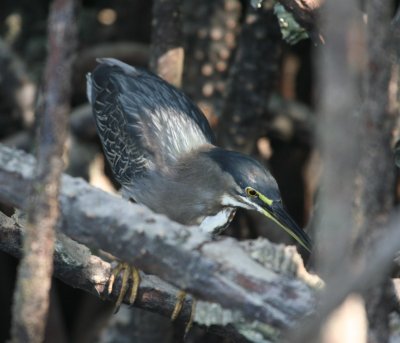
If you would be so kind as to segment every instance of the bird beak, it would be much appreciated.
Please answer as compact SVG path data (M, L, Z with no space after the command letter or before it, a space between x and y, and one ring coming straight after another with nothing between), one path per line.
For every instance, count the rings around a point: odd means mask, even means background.
M261 208L262 213L276 223L298 242L302 246L310 253L312 249L312 244L310 239L308 235L299 227L285 210L281 203L269 201L266 203L263 201Z

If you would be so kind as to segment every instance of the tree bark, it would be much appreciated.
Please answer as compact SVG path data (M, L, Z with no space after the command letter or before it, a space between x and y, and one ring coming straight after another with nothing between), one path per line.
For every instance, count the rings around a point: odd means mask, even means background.
M109 252L115 256L140 268L146 272L155 274L192 294L199 299L218 303L235 314L236 318L257 324L255 330L262 332L264 325L274 328L274 335L292 326L299 318L312 312L315 305L313 287L301 276L293 276L293 269L299 269L299 256L295 263L292 255L288 256L278 252L282 249L271 244L269 250L264 249L266 258L272 261L278 257L279 264L270 263L277 269L263 267L232 238L222 238L215 240L193 228L189 228L170 221L166 217L154 214L148 209L92 188L83 181L65 176L62 179L61 206L63 215L62 230L71 237L93 248L99 248ZM21 152L0 147L0 201L17 207L26 208L26 186L30 181L34 164L32 157ZM196 309L196 316L201 316L202 310ZM208 314L203 312L204 318L208 318ZM114 234L109 234L112 226Z
M223 113L219 123L218 132L218 139L221 145L227 148L247 153L252 153L263 128L260 124L262 118L265 114L269 97L275 88L279 67L279 58L281 50L281 37L277 19L271 8L254 9L252 6L248 5L234 61L230 71L228 88Z
M222 113L227 82L227 78L232 60L232 56L237 44L237 38L240 31L240 19L242 7L239 0L216 0L212 1L192 0L183 2L183 17L185 37L185 59L183 81L183 88L191 98L197 102L212 126L216 125Z
M394 127L394 119L388 112L388 89L391 69L389 62L390 51L387 47L389 9L380 2L371 1L367 26L368 37L367 50L363 40L363 25L356 9L356 2L343 1L327 2L320 22L326 36L326 44L319 57L320 86L322 90L320 104L319 135L324 164L324 171L321 188L319 214L319 237L318 244L320 269L327 284L326 291L318 310L319 315L306 336L296 335L300 342L310 342L317 328L323 331L325 319L345 298L350 290L361 293L366 298L369 321L369 342L386 342L389 337L389 312L393 307L388 295L391 291L388 276L389 266L396 250L398 235L398 214L390 219L390 231L387 226L393 207L393 175L394 165L390 146L391 134ZM358 80L365 75L365 94L360 94Z
M29 200L27 232L24 241L23 256L18 271L17 283L14 295L12 334L12 342L39 342L43 341L49 302L49 296L53 263L54 237L54 230L59 217L59 207L58 202L60 179L63 168L62 156L67 135L67 118L69 110L70 83L71 73L71 58L75 48L76 37L75 14L76 4L74 0L55 0L51 7L48 28L49 53L44 76L44 102L38 111L39 127L38 162Z
M356 213L358 221L359 233L356 248L364 245L369 241L373 241L383 233L379 231L379 225L387 222L394 205L395 171L391 142L396 122L396 113L390 112L389 101L389 88L392 71L392 64L390 59L393 54L393 46L390 40L390 21L392 13L390 2L382 2L375 0L368 0L366 6L368 19L367 28L367 61L364 79L364 103L362 107L361 145L361 159L357 179L357 190ZM369 290L366 295L366 303L369 322L369 342L385 342L389 340L389 315L392 310L392 304L387 300L392 286L388 274L380 285Z
M180 87L182 78L184 56L182 28L180 8L183 0L154 0L153 5L152 40L150 60L150 69L167 81L176 87Z

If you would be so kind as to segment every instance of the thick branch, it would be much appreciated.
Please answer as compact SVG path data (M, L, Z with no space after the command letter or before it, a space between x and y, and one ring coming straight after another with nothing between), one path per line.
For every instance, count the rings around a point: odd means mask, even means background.
M180 87L182 78L184 56L182 28L180 7L183 0L155 0L153 3L152 40L150 63L151 69L167 81L177 87Z
M240 26L241 5L239 0L215 0L211 1L197 0L183 1L183 12L185 39L185 57L183 81L183 88L188 95L200 105L211 125L215 125L217 118L221 115L229 68L231 63L233 52L236 46L237 38Z
M144 207L131 204L120 198L107 194L87 185L84 181L65 176L62 180L62 191L60 197L63 216L62 230L71 237L94 248L101 248L126 261L136 265L146 272L155 274L201 299L219 303L224 307L234 309L246 318L259 321L279 331L292 326L299 318L312 312L315 304L313 291L305 282L298 278L284 274L283 269L276 270L266 269L252 259L233 238L222 238L217 241L193 228L188 228L173 222L162 216L156 215ZM32 169L35 163L32 157L21 152L0 146L0 201L22 208L26 207L26 194L25 189L32 176ZM277 253L276 249L271 249L271 259Z
M71 67L71 55L75 48L75 0L55 0L51 8L48 26L48 32L49 54L45 69L44 100L43 105L38 109L39 129L38 163L28 209L28 222L26 234L24 241L24 254L19 267L14 299L12 331L12 342L39 342L43 340L49 301L53 260L54 238L54 229L57 223L59 216L58 198L63 164L62 157L67 134L67 119L69 103Z
M384 234L378 239L367 246L362 257L362 261L356 271L352 270L352 266L341 264L340 271L327 286L324 292L324 301L318 310L318 316L313 318L313 320L302 324L299 330L292 335L293 340L297 342L311 342L316 335L315 334L322 326L324 322L328 317L345 299L350 293L365 293L369 288L377 287L382 281L389 271L393 261L393 259L400 248L400 232L397 225L400 221L400 213L398 212L392 215L387 225L377 228Z
M319 71L318 80L318 87L321 91L318 100L319 113L318 130L319 145L323 153L324 172L322 176L320 210L318 214L319 228L319 266L326 277L335 275L337 266L342 264L351 252L352 230L354 230L354 219L352 213L352 208L354 199L356 170L359 159L359 133L360 117L357 113L359 95L357 90L356 75L351 64L356 62L350 59L360 58L357 44L349 45L350 33L357 23L355 13L354 1L342 0L338 2L327 2L326 7L320 22L326 32L327 38L326 46L319 53L317 66ZM337 25L339 19L342 25ZM330 243L334 241L334 246Z
M121 275L116 279L112 293L108 295L107 286L111 270L111 264L92 254L87 247L72 240L59 232L55 245L54 258L54 276L73 288L78 288L104 300L116 301L119 294L118 291L121 286ZM178 289L155 276L140 272L140 283L137 297L133 306L163 315L169 318L173 312L177 299ZM215 304L198 301L197 306L200 310L196 311L194 318L194 323L208 327L208 331L230 338L235 342L245 340L237 331L244 331L251 332L256 330L232 312L224 310ZM11 219L0 212L0 250L5 252L17 258L21 258L21 245L24 229L22 225L23 219L15 215ZM271 244L263 241L257 242L244 242L245 249L251 254L256 254L259 261L269 267L273 267L270 263L280 263L288 257L295 259L297 254L293 248L282 249L282 254L277 255L274 262L263 258L271 248ZM183 326L188 323L192 309L192 298L187 296L177 320ZM289 267L288 272L295 276L306 276L302 268L297 269ZM129 305L129 293L124 298L124 303ZM230 316L230 321L223 321L223 314ZM260 255L260 243L265 253Z
M222 116L219 124L218 137L220 144L228 148L248 153L252 153L256 141L263 129L260 125L260 120L265 114L266 104L275 86L281 49L281 38L278 21L272 9L264 7L258 11L248 4L245 20L240 34L239 41L234 61L230 71L229 87Z
M364 78L366 92L362 109L362 134L361 138L362 150L360 165L357 177L358 190L358 199L356 207L360 230L360 235L358 241L359 245L364 245L368 241L374 241L379 233L377 224L386 222L394 205L395 176L391 141L395 127L396 117L395 113L390 113L389 100L389 87L392 71L391 58L393 45L390 41L390 20L392 13L390 2L382 2L378 0L369 0L366 7L368 16L367 31L367 65ZM375 289L370 289L366 297L368 317L370 323L369 332L369 339L381 342L389 340L389 314L392 309L391 304L386 301L387 296L388 280L384 280L380 286Z
M116 281L118 286L113 288L113 294L107 295L106 287L110 276L111 264L92 254L88 248L60 234L55 244L54 261L54 275L61 280L72 287L84 290L94 295L106 297L110 300L115 301L118 295L116 290L119 289L120 278ZM157 312L166 315L171 314L174 306L174 295L177 291L174 287L167 284L155 277L145 275L141 272L141 283L139 291L139 295L135 305L139 307L152 310L156 309ZM21 257L20 247L24 230L20 223L0 213L0 249L5 252L19 258ZM188 314L190 314L190 306L185 302L181 319L188 319ZM149 285L156 294L146 294ZM157 290L153 285L157 284Z
M387 219L392 206L393 164L389 146L390 130L393 120L386 112L390 70L388 62L387 29L389 10L380 1L370 1L372 15L368 17L369 45L369 63L366 69L366 98L361 114L357 113L359 95L356 74L358 64L365 54L359 32L354 28L361 27L355 7L356 1L343 0L327 3L321 21L326 33L327 43L319 61L320 73L319 77L322 96L320 103L319 133L321 149L324 153L324 174L320 202L320 239L319 243L321 260L327 282L326 295L320 305L318 318L308 327L306 335L302 336L296 333L296 340L302 342L310 342L331 312L341 303L350 292L364 292L368 289L374 289L374 294L366 294L367 302L388 306L385 277L395 252L399 247L398 215L394 216L388 228L381 224ZM370 321L369 334L376 332L375 325L388 326L387 309L379 312L369 306L368 312L376 315ZM388 336L387 328L382 328L376 341L387 341ZM358 239L363 242L354 250L354 243ZM368 230L375 233L369 237L365 234ZM376 285L383 280L382 286ZM342 326L338 331L346 329Z

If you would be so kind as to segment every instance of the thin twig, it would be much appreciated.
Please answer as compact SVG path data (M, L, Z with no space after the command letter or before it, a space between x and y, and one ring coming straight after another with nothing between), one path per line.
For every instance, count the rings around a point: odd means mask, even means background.
M18 277L14 297L12 332L12 342L43 342L47 314L49 303L49 294L53 264L54 232L59 216L59 208L58 201L60 178L63 168L62 158L67 131L67 118L69 106L71 59L71 55L75 47L75 0L55 0L51 8L48 26L49 54L45 70L44 101L42 107L38 110L39 118L39 131L38 161L35 179L32 186L31 198L29 203L27 232L24 241L24 254L18 270Z

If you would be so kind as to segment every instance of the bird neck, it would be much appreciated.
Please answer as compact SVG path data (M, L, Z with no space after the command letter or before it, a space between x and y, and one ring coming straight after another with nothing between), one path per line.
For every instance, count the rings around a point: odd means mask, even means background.
M221 204L224 191L224 181L221 177L221 173L217 164L212 161L203 151L211 148L207 146L201 149L191 152L184 156L175 163L161 170L152 171L134 184L135 193L134 197L136 201L145 205L156 212L165 214L171 219L186 225L200 225L205 218L215 216L227 206ZM217 226L221 226L220 219Z

